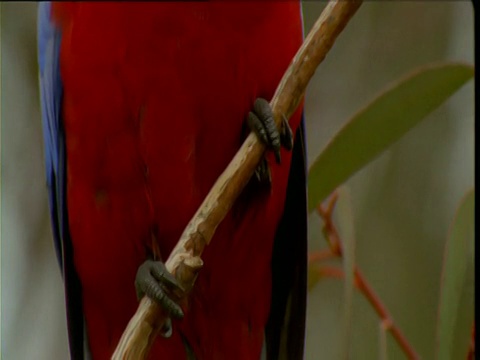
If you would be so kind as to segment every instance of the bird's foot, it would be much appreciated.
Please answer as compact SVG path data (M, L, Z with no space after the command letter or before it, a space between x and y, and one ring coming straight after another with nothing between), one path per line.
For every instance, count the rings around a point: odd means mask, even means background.
M292 131L285 116L283 117L282 122L281 129L277 128L269 102L262 98L257 98L254 104L253 111L248 113L247 124L251 131L255 132L259 139L269 147L274 153L277 164L281 164L280 150L282 146L289 150L293 149L293 136ZM255 171L255 176L260 183L264 183L271 184L271 175L268 163L266 158L263 158Z
M176 290L183 292L182 288L173 275L166 269L164 264L160 261L147 260L139 267L136 275L135 284L136 292L139 299L146 295L159 304L172 318L179 319L183 318L184 314L182 308L170 297L171 291ZM163 337L170 337L172 333L171 320L167 319L163 329L160 330Z

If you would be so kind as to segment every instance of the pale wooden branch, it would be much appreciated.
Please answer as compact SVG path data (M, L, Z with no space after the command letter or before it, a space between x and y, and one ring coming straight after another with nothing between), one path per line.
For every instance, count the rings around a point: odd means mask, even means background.
M251 133L226 169L219 177L202 204L184 231L180 239L167 260L166 267L175 276L186 291L185 294L176 294L179 298L188 294L203 263L200 257L205 246L209 244L217 227L226 215L254 172L265 151L265 145L258 141L256 135ZM270 103L278 125L283 116L289 118L294 113L304 94L307 84L333 44L336 38L362 3L361 0L341 0L329 2L303 43L283 77ZM136 313L129 322L112 357L115 360L126 359L130 360L145 359L157 333L164 323L165 315L160 307L145 296L141 301Z

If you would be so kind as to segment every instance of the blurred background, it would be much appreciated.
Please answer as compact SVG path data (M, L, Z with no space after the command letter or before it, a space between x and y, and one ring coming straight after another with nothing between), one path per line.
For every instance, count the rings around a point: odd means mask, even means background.
M433 358L436 317L444 241L458 202L464 193L474 185L474 89L472 80L435 112L376 160L346 183L351 189L357 244L357 262L412 344L425 360ZM36 3L1 2L1 301L1 358L5 360L41 359L67 359L66 325L61 277L55 258L50 228L43 163L43 148L37 84L36 49ZM429 63L450 60L474 64L473 7L470 1L365 2L342 34L317 72L308 90L306 104L309 164L313 161L331 136L359 109L390 83L419 66ZM323 280L309 293L306 359L337 359L339 340L338 325L341 321L342 281ZM364 299L355 293L353 313L353 341L351 359L372 359L378 357L378 318ZM309 221L311 250L325 248L319 217L311 215ZM303 6L306 31L310 28L325 6L325 2L307 1ZM388 348L390 360L405 358L390 338Z

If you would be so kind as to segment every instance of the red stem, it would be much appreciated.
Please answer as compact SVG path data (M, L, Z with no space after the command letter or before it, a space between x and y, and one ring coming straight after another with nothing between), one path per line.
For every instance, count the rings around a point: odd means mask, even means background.
M359 288L385 324L390 324L390 326L386 327L386 330L390 331L392 335L409 359L418 359L420 358L408 341L406 337L396 325L386 307L357 267L355 267L355 279Z
M344 273L342 270L335 267L321 267L317 269L320 276L327 276L331 278L343 279L344 277Z
M330 249L326 249L328 250L323 250L309 253L308 257L308 261L309 263L322 261L337 257L337 255L333 253Z
M467 360L473 360L475 357L475 324L473 324L472 328L471 341L469 351L467 355Z
M382 320L384 326L391 334L408 358L416 360L420 358L399 328L395 324L392 317L386 307L370 285L357 266L354 267L355 280L355 285L367 299ZM324 232L332 253L340 257L342 256L342 243L338 232L332 220L332 215L338 195L335 191L330 199L326 207L318 206L317 211L324 221ZM338 278L338 271L333 272L328 270L328 268L323 268L321 274L326 275L331 274ZM469 351L474 353L474 330L473 330L471 350Z

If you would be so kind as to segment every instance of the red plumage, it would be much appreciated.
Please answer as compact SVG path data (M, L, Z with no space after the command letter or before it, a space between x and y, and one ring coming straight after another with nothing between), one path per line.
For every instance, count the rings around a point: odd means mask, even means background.
M248 1L244 2L148 3L54 3L54 14L62 29L61 74L64 86L63 112L67 149L67 203L75 266L82 284L84 309L90 347L95 360L110 358L127 323L137 308L134 283L137 268L146 258L153 241L157 241L164 261L188 222L217 178L241 145L245 118L256 97L271 98L280 79L302 41L302 26L299 1ZM199 359L259 359L270 306L271 271L270 264L274 235L283 211L291 154L282 149L282 165L276 165L272 154L267 154L272 174L271 191L246 191L218 229L203 257L205 263L188 302L184 319L174 323L174 336L169 339L158 338L151 352L151 358L175 359L185 357L180 333L184 334ZM294 133L300 122L300 110L292 117L291 124Z

